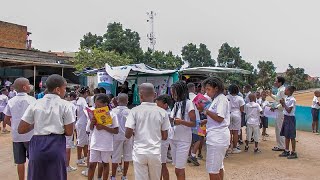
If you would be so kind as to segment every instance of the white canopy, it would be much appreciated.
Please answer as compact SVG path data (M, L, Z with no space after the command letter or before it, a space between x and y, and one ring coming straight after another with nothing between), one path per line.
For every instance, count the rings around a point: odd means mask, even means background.
M216 73L234 73L247 74L251 74L251 72L246 70L236 68L232 68L216 67L195 67L193 68L188 68L180 70L179 73L183 75L208 75Z

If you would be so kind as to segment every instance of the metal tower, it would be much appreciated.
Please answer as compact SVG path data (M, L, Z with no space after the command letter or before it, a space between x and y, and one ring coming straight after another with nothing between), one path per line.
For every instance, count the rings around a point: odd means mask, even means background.
M154 30L154 19L156 15L156 13L152 11L151 12L147 12L148 18L147 22L150 23L151 29L151 31L148 35L147 33L147 37L148 39L150 44L150 48L152 51L153 53L155 49L156 40Z

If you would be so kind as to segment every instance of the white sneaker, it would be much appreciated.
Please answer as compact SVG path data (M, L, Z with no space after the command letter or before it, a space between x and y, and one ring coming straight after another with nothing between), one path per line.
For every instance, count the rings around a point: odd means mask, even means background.
M121 180L127 180L129 179L125 176L122 176Z
M121 166L118 166L117 171L118 173L122 173L122 171L123 171Z
M83 170L81 174L86 177L88 177L88 169L87 167L84 171Z
M81 160L78 160L76 164L78 165L76 166L83 167L87 167L87 165L83 159L79 159Z
M72 172L77 170L77 168L70 166L67 167L67 172Z
M167 158L166 162L169 163L173 162L171 159Z
M236 148L235 148L232 150L232 154L238 154L242 152L242 151Z
M116 178L111 176L110 179L111 180L116 180Z

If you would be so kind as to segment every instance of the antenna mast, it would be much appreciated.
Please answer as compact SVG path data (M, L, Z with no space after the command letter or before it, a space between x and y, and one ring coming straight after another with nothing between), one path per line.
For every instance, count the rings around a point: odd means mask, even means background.
M150 23L151 28L151 32L148 34L147 35L148 41L149 39L150 47L149 47L152 51L153 53L155 49L156 40L154 30L154 19L156 15L156 13L152 11L151 12L147 12L148 18L147 22Z

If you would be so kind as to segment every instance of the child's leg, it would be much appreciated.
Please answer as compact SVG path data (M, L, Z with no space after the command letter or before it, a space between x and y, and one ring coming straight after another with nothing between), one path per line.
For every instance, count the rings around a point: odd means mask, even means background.
M258 142L255 142L255 149L259 148L258 147Z
M103 180L108 180L109 176L109 163L103 163Z
M19 180L24 180L25 178L25 164L18 164L17 167L18 174Z
M86 145L83 147L83 151L84 157L87 157L88 155L88 145Z
M292 148L292 152L296 152L296 140L295 139L291 139Z
M236 148L237 147L238 139L239 138L238 135L239 132L236 130L232 130L233 138L233 148Z
M129 162L126 162L125 160L124 165L123 176L127 176L127 174L129 166Z
M88 180L93 180L94 179L94 175L97 164L97 162L91 162L89 166L88 176Z
M117 167L118 169L118 163L112 163L112 177L116 177Z
M200 139L199 152L199 153L197 154L202 155L202 150L204 142L204 138L202 136Z
M315 121L315 131L318 132L318 127L319 121Z
M102 178L103 173L104 171L104 167L103 163L98 163L98 178Z
M175 173L177 177L177 180L185 180L186 179L185 176L185 169L181 169L175 168Z
M82 153L83 147L77 146L77 156L78 160L82 159Z
M200 146L200 140L198 140L198 141L194 143L191 153L192 156L195 157L196 157L196 154Z
M66 148L66 167L69 167L70 165L71 151L71 149L70 148Z
M163 180L169 180L169 173L168 169L166 165L166 163L162 163L162 167L161 178Z
M312 123L312 132L314 133L316 128L315 127L316 122L313 120Z
M288 151L289 151L290 139L286 138L285 141L285 150Z

